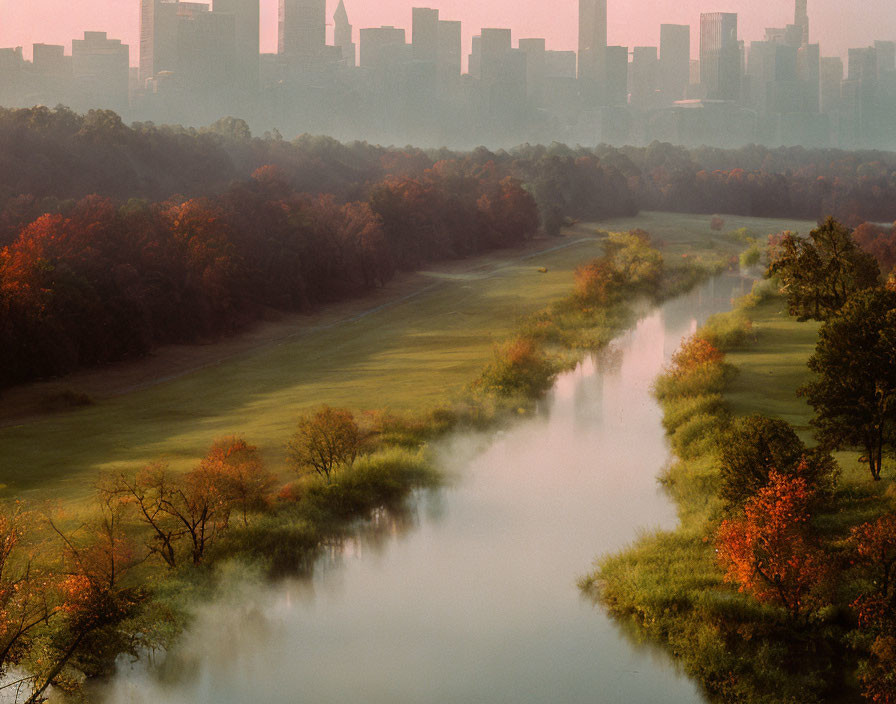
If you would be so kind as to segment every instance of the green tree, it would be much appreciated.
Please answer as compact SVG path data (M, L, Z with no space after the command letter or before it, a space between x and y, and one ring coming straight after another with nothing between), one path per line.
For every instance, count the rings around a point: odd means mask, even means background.
M330 482L333 474L339 467L352 465L360 453L363 441L363 435L351 412L344 409L335 409L325 406L314 414L303 416L299 421L296 433L288 445L290 459L297 471L302 472L311 469Z
M872 476L876 481L881 478L884 447L896 439L896 293L880 288L857 295L845 305L840 313L828 321L821 329L815 353L809 361L809 368L819 376L800 390L815 410L813 425L817 428L819 440L829 448L856 446L864 448Z
M812 231L807 240L786 232L772 256L767 275L778 277L788 298L790 313L800 320L826 320L839 311L854 293L876 287L880 282L880 269L873 256L863 251L854 240L852 231L829 217L823 225Z
M722 485L720 494L730 509L742 506L768 484L770 473L774 471L786 478L798 475L813 492L826 493L833 489L837 474L836 464L829 453L819 450L809 450L799 438L790 424L783 420L770 418L759 415L752 415L737 420L720 444L721 475Z

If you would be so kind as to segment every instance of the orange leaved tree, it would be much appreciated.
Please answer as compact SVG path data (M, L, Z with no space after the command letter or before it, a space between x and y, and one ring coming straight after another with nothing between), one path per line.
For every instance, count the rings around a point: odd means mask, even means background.
M785 476L773 470L768 484L745 504L742 516L724 521L719 528L717 545L719 561L726 572L726 581L737 585L740 590L752 594L758 601L780 605L794 618L817 603L822 587L826 584L827 568L823 553L813 544L808 525L808 511L813 495L805 479L799 476Z

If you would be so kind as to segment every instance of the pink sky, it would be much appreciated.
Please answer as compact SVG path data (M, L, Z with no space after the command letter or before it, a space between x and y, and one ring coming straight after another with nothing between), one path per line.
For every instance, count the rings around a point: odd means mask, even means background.
M412 5L439 7L444 19L462 20L464 24L465 54L469 51L470 37L482 27L512 27L515 37L545 37L552 49L575 49L578 0L382 0L344 0L355 29L383 24L410 27ZM71 40L86 30L105 31L131 45L131 62L136 65L139 21L139 0L0 0L0 47L24 46L29 57L31 43L40 42L70 45ZM697 32L700 11L726 11L740 13L740 36L748 41L761 38L765 27L781 26L793 20L792 2L787 0L609 0L609 43L629 46L658 44L660 23L691 24L693 52L697 50ZM866 0L860 4L849 0L809 0L809 9L812 26L812 41L821 41L823 55L844 54L847 47L866 46L876 39L896 40L896 0ZM276 51L277 0L261 0L262 18L262 51ZM331 16L339 0L328 0L328 11Z

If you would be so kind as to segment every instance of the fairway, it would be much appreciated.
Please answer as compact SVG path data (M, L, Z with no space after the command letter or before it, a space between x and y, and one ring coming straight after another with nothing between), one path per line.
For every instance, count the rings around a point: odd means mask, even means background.
M580 226L544 248L570 245L521 260L507 253L503 262L490 257L488 269L473 268L463 275L431 274L432 284L415 295L382 307L373 312L232 358L210 367L79 410L0 430L0 478L7 496L42 498L86 498L99 469L135 469L160 458L178 469L188 468L217 437L238 433L261 448L271 468L281 470L284 448L299 412L323 403L360 410L383 409L420 412L439 406L460 394L491 358L494 343L508 336L522 317L571 292L574 268L601 253L597 231L643 228L667 244L667 256L699 248L734 255L744 244L709 229L709 217L646 213L636 217ZM783 229L808 230L813 224L746 218L727 218L725 231L745 227L760 236Z

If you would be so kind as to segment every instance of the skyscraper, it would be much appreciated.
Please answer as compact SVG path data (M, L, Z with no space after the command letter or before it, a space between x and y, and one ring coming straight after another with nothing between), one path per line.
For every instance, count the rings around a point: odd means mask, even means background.
M292 57L316 57L322 54L326 45L326 0L279 0L278 53Z
M690 80L690 25L682 25L662 24L661 28L660 49L660 87L665 101L670 102L685 98Z
M79 99L85 107L96 108L105 108L121 111L127 110L128 104L129 80L129 47L119 40L108 39L106 32L84 32L84 39L75 39L72 43L72 62L73 76L78 85Z
M734 13L703 13L701 17L700 60L701 82L706 98L720 100L736 100L740 97L742 56L741 47L738 37L738 16Z
M439 35L439 10L435 9L414 7L412 11L412 37L413 55L415 60L436 64L438 57Z
M356 67L356 46L353 40L353 27L349 21L348 15L343 0L340 1L334 16L334 44L341 49L343 60L348 67Z
M235 75L238 81L245 86L250 87L255 86L259 79L260 47L260 5L259 0L214 0L214 13L219 14L233 15L235 27Z
M603 65L607 44L607 0L579 0L579 19L578 74L580 79L595 81L600 81L603 77Z
M807 5L809 0L795 0L795 19L794 24L801 29L801 45L805 46L809 44L809 21Z
M462 63L462 26L460 21L439 20L438 27L438 72L439 80L444 83L456 82L461 75Z

